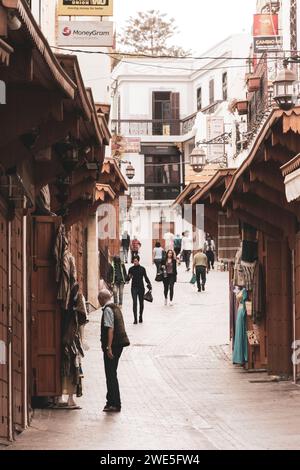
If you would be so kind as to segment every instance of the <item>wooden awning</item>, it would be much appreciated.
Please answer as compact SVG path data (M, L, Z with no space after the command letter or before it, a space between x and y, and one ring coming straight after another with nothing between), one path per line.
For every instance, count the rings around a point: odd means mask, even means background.
M297 226L298 208L297 204L287 202L285 192L284 178L281 169L291 167L297 163L293 159L300 146L300 107L296 107L289 111L274 109L263 125L253 143L248 157L241 166L234 174L230 183L221 199L221 204L227 211L227 215L235 214L241 221L246 222L274 239L281 239L286 235L292 241L295 236Z
M205 186L207 182L211 180L211 179L218 171L220 169L219 166L207 164L204 168L197 176L197 181L194 181L188 184L185 189L181 192L172 205L180 205L189 204L191 199L196 192Z
M235 171L235 169L221 169L201 188L197 190L195 194L190 198L190 204L194 204L201 201L202 199L206 199L214 190L216 191L221 185L221 191L228 186ZM219 191L220 195L220 201L223 193Z
M285 190L288 203L295 200L299 200L300 196L300 153L290 161L281 167L282 174L284 178Z
M125 178L122 173L115 159L111 158L106 158L103 163L102 170L101 183L110 184L113 190L117 192L120 192L119 188L124 191L128 191L128 185Z
M4 40L0 39L0 65L4 65L8 66L9 64L10 56L13 52L14 51L12 47L7 44Z
M279 133L277 132L272 133L272 127L280 120L282 120L282 135L287 134L291 131L300 134L300 107L296 107L289 111L283 111L279 109L274 109L264 124L254 142L247 158L243 163L236 171L233 176L230 184L226 190L222 198L222 204L225 206L237 183L247 168L249 168L251 164L255 159L260 148L263 144L267 136L270 137L274 146L278 144L283 143L283 139L280 139ZM291 146L294 147L294 145L291 141ZM269 158L266 154L265 159Z
M114 200L116 196L116 194L112 189L110 185L106 184L97 183L96 185L96 189L95 200L98 201L104 202L108 199Z
M50 74L54 79L58 88L59 88L64 92L66 96L73 99L75 95L76 85L60 65L52 51L50 46L34 18L26 1L24 0L2 0L2 6L5 8L16 11L17 16L21 22L22 26L18 31L9 32L9 38L12 37L14 43L18 44L28 37L35 48L36 48L46 63Z
M173 204L173 206L178 205L184 205L185 203L189 203L189 198L201 187L201 183L189 183L179 195L178 195ZM203 182L202 185L204 184Z

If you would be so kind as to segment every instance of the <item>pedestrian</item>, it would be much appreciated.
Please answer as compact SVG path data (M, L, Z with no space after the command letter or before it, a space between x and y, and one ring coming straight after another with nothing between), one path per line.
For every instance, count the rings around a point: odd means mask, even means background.
M178 233L174 239L174 251L176 255L177 259L178 258L180 253L181 253L182 241L182 239L180 235Z
M190 236L188 231L185 231L182 240L182 258L186 265L186 271L189 271L190 269L190 259L193 247L193 242Z
M166 254L165 262L163 263L162 267L164 274L163 280L164 288L165 305L169 304L168 303L168 294L170 291L170 301L169 305L173 307L174 287L177 280L177 262L175 254L173 250L168 250Z
M137 317L138 299L139 301L139 323L143 323L144 299L145 292L144 279L146 280L148 290L152 290L151 283L147 275L146 270L143 266L140 265L140 258L138 255L134 257L133 263L134 265L129 269L128 276L128 280L132 280L131 291L133 303L134 324L137 324Z
M110 292L105 289L99 292L98 300L103 312L101 322L101 345L103 353L104 364L107 388L106 404L103 410L105 412L121 412L121 400L117 372L119 361L124 347L129 346L130 342L126 333L123 317L120 308L112 302Z
M173 233L169 231L164 234L165 248L166 252L168 250L173 250L174 248L174 235Z
M204 253L206 254L208 261L208 270L213 269L214 269L215 255L215 245L214 241L210 235L209 232L206 237L206 240L204 244Z
M153 263L155 264L157 271L157 275L160 271L160 269L164 258L165 252L161 245L159 241L158 240L155 244L155 246L153 252Z
M203 249L199 249L197 253L195 255L193 261L193 274L196 274L198 292L201 292L201 287L204 292L205 290L206 279L206 275L208 268L208 263L207 256L203 253Z
M130 244L130 236L127 231L124 231L122 235L121 244L122 251L123 253L124 261L127 265L128 261L128 255Z
M107 279L110 286L113 292L114 299L114 303L118 305L122 310L124 288L127 278L127 273L125 265L121 260L120 256L114 256L112 261L109 266Z
M131 260L132 264L134 261L134 257L138 256L140 251L141 245L140 241L138 240L136 236L134 236L133 239L130 244L131 254Z

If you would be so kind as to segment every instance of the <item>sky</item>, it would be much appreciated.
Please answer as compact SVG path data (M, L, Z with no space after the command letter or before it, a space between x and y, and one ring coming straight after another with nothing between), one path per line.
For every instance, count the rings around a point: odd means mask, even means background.
M137 12L155 9L167 14L174 19L180 31L174 39L174 44L178 45L191 50L196 53L200 53L204 52L211 47L232 34L246 32L251 34L252 24L252 17L255 12L256 0L114 0L114 19L118 32L125 24L127 19L131 16L135 16Z

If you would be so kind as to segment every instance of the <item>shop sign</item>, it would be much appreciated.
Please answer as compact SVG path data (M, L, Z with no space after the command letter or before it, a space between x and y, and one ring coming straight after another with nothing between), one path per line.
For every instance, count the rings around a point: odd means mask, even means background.
M254 53L262 53L268 51L273 52L282 50L283 42L283 38L279 35L278 22L278 15L274 14L255 14L254 17L253 29L254 45Z
M57 12L59 16L113 16L113 0L59 0Z
M57 44L60 46L67 46L71 47L75 46L86 47L112 47L114 43L113 22L107 21L59 21Z

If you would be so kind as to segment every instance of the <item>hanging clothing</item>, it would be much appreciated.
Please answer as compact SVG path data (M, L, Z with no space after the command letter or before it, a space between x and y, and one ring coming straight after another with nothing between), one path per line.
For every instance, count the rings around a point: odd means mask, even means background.
M82 396L82 381L83 375L81 362L84 355L82 342L83 332L82 330L88 321L84 296L79 292L79 284L75 283L71 289L68 308L64 313L62 319L62 362L61 367L63 390L63 394L74 394L78 397Z
M77 278L76 266L74 257L72 255L69 250L69 244L64 225L61 225L58 230L54 250L54 254L56 261L56 281L58 284L58 292L57 299L61 301L63 309L67 310L69 302L71 289Z
M245 287L244 271L241 265L242 251L241 247L237 252L235 258L234 270L233 279L233 285L236 286L241 287Z
M248 297L246 289L243 289L242 296L239 307L238 312L235 330L234 346L233 355L233 363L242 365L248 362L248 348L247 325L247 316L246 307L245 303Z
M265 281L263 267L260 263L257 263L255 268L253 280L253 284L252 307L252 319L255 324L260 323L264 317L265 313L266 300L265 291Z

